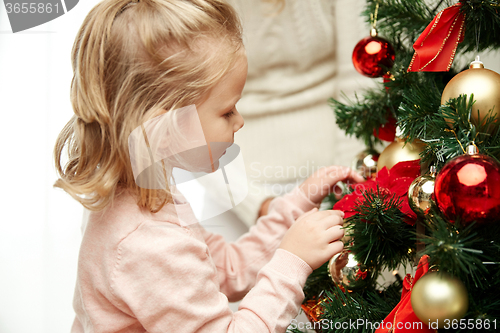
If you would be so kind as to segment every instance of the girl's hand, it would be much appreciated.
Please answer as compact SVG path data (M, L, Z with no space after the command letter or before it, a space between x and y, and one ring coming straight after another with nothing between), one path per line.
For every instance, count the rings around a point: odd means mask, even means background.
M332 192L336 183L340 181L345 181L353 183L358 183L366 180L359 174L350 168L342 166L331 166L329 167L325 167L320 169L307 179L300 186L300 188L311 201L318 204L328 195Z
M336 210L319 211L315 208L301 216L290 228L284 236L279 247L288 251L294 254L303 260L314 270L318 268L332 257L343 249L343 242L339 240L345 235L342 228L344 212Z

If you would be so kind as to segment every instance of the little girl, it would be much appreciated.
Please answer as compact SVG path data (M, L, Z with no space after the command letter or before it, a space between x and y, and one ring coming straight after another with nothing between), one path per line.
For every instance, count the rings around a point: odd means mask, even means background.
M221 0L105 0L96 6L86 18L75 41L72 57L74 74L71 90L71 99L75 114L62 131L55 146L56 165L60 178L54 186L62 188L91 211L81 244L73 306L76 314L71 332L181 332L283 332L297 314L304 296L302 289L309 274L342 249L342 211L317 211L317 206L339 180L362 181L362 177L346 168L336 166L321 169L292 192L271 202L268 215L261 217L249 232L233 243L226 243L221 236L209 233L196 221L189 205L172 185L165 184L164 188L141 186L133 169L129 147L130 133L153 119L190 106L195 107L210 156L211 172L218 168L218 158L210 144L215 142L231 144L237 131L243 126L243 120L234 106L240 97L246 79L247 63L238 19L233 9ZM232 314L227 302L241 300L239 310ZM62 166L62 151L67 145L69 161ZM162 164L164 171L173 167Z

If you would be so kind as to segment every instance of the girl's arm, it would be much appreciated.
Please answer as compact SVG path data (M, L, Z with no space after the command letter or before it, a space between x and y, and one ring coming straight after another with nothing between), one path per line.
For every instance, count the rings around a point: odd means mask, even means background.
M363 177L349 168L340 166L330 166L319 169L298 187L289 194L274 199L270 205L268 215L260 217L257 223L253 228L234 243L226 243L222 237L206 232L204 238L209 247L217 268L221 289L232 302L241 299L254 284L256 275L260 268L270 260L274 252L279 245L285 233L296 219L305 212L317 207L326 195L330 194L335 185L341 180L350 184L364 181Z
M203 229L204 237L217 268L218 279L222 292L228 297L230 302L239 301L255 285L257 274L262 267L271 260L285 233L297 218L305 212L319 206L309 200L299 188L295 188L292 192L282 197L275 198L270 205L268 215L260 217L255 225L250 228L249 232L243 235L233 243L226 243L222 236L211 233Z
M285 332L286 328L298 312L304 296L302 289L308 276L312 271L309 265L293 254L283 249L278 249L273 256L270 252L265 252L265 256L270 255L271 259L258 273L255 286L245 297L240 305L239 311L232 313L228 306L228 299L219 289L220 276L210 257L209 247L188 228L183 228L175 224L166 222L161 226L143 224L121 241L115 265L110 273L111 278L112 304L129 316L131 326L137 319L148 332L218 333L227 332ZM269 224L261 223L259 232L269 232L277 237L277 233ZM300 211L292 207L281 221L289 220ZM294 199L284 199L281 204L290 208ZM248 251L256 251L261 246L255 245L255 249L248 245ZM262 262L261 257L256 256L255 262ZM255 264L248 262L252 270ZM234 260L241 255L236 254ZM119 329L126 329L125 325Z

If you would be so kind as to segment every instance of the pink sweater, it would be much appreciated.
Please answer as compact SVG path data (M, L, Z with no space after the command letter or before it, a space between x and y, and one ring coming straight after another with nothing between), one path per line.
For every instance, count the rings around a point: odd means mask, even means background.
M312 271L309 265L293 254L278 247L285 232L300 215L317 206L308 200L300 189L296 188L292 193L272 200L268 216L260 218L256 225L234 243L226 243L222 236L210 233L197 222L188 203L176 205L178 214L187 222L182 224L174 213L174 205L168 205L155 214L139 209L133 198L126 192L116 197L112 206L102 212L92 212L85 230L79 254L78 270L73 305L76 314L71 333L90 332L96 333L113 332L127 333L144 332L159 333L174 332L179 333L202 332L212 333L227 332L283 332L297 314L304 297L303 288L307 277ZM228 301L236 301L242 299L238 311L233 313L228 306Z

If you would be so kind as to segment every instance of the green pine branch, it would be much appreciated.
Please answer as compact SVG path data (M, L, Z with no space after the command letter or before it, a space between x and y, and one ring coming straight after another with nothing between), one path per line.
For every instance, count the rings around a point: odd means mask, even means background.
M336 121L339 127L345 131L347 135L353 135L357 138L363 140L366 146L373 147L379 140L373 136L374 129L378 129L381 125L387 123L387 103L388 105L387 96L382 92L372 89L367 92L363 100L359 100L357 95L355 102L349 100L349 104L345 104L332 98L329 101L330 105L334 110L336 117Z
M455 3L450 1L434 1L429 6L422 0L369 0L364 14L367 21L370 21L370 14L374 14L376 3L379 3L377 28L380 36L390 41L396 51L396 61L390 72L392 79L383 85L390 90L378 89L368 90L363 98L356 97L356 101L350 101L347 105L331 99L330 104L335 112L338 124L348 135L352 135L363 140L368 147L372 147L378 140L373 137L373 132L387 122L387 118L389 114L397 117L401 124L408 123L407 119L399 119L405 116L406 107L400 108L402 102L417 101L421 102L408 104L425 107L427 101L425 97L432 97L432 111L436 111L440 102L440 96L446 84L454 75L460 71L453 66L451 72L437 73L430 72L414 73L408 73L407 70L414 52L412 45L424 29L432 20L438 11ZM500 1L470 0L464 0L462 9L466 16L466 31L463 42L459 44L457 55L474 50L496 49L500 48ZM409 139L413 139L416 130L422 129L413 130ZM491 149L499 150L495 144ZM432 159L431 153L425 159ZM410 96L415 93L420 94Z
M422 254L429 254L430 268L436 268L459 278L465 285L469 295L469 309L464 318L468 319L479 320L484 323L488 319L491 323L495 320L500 321L500 300L495 296L500 294L500 245L498 238L500 231L500 225L492 223L481 225L476 224L462 225L459 216L453 224L443 218L437 207L433 206L430 213L425 217L426 235L421 239L425 244L425 249ZM464 332L476 331L477 327L473 330L457 330ZM490 330L478 330L495 332L493 325Z
M426 142L427 146L422 161L436 165L438 170L448 161L452 158L463 154L469 144L474 143L479 148L479 152L498 160L500 156L500 127L495 124L495 116L491 113L483 119L483 123L475 125L469 120L473 109L474 100L472 96L462 95L455 99L451 99L443 105L438 106L437 97L437 89L433 94L427 89L416 88L407 93L405 100L400 107L400 123L404 135L410 140L419 139ZM428 98L423 97L426 92Z
M482 261L491 261L492 259L485 256L483 251L478 249L479 245L483 241L474 230L474 223L465 227L460 225L459 220L454 223L450 223L440 216L440 212L435 208L431 213L427 215L425 221L427 233L422 240L426 246L423 254L427 254L431 257L429 261L431 266L435 265L439 269L459 278L463 281L482 287L482 275L488 272Z
M423 0L368 0L366 9L363 13L367 23L371 23L371 14L375 13L376 4L379 3L377 25L379 35L394 41L398 40L402 42L410 48L419 35L431 21L436 14L429 8Z
M379 36L389 40L396 52L396 59L388 81L345 104L331 99L330 103L336 115L338 124L347 134L361 138L369 148L379 141L372 133L386 123L389 115L396 117L407 142L418 139L426 142L422 162L436 165L439 171L450 159L463 154L468 144L474 142L481 153L500 161L500 127L491 114L480 125L470 122L475 97L464 95L441 104L441 96L445 86L453 76L463 70L455 64L449 72L406 72L414 53L413 43L441 9L455 4L458 0L368 0L364 16L369 21L377 3L379 4L377 25ZM354 240L348 245L358 261L367 264L371 273L371 280L363 288L348 292L339 292L326 273L326 265L311 282L308 292L312 297L327 294L330 298L323 317L338 322L361 318L372 320L382 320L399 301L400 288L392 288L396 291L391 299L390 308L383 308L387 291L376 292L375 279L383 268L392 269L401 264L412 263L415 250L416 233L414 228L405 223L398 198L378 191L366 191L363 202L358 206L356 215L346 220L346 227ZM425 253L429 254L432 265L457 277L464 282L469 294L469 309L464 319L498 321L488 331L493 331L500 326L500 237L500 223L461 225L458 218L454 225L444 218L435 206L430 214L426 216ZM500 49L500 0L462 0L466 21L464 40L458 45L457 57L467 52ZM476 325L474 330L462 330L463 332L482 331Z
M332 289L325 292L327 299L324 303L324 313L320 318L326 326L322 332L326 333L335 332L374 332L374 324L382 322L385 318L399 302L401 296L401 292L398 283L394 283L384 290L378 291L374 289L368 290L362 294L343 291L337 286Z
M355 208L357 214L347 219L346 218L348 233L352 236L353 242L349 249L354 253L357 260L371 268L379 271L385 268L390 269L395 269L402 264L404 265L412 261L415 245L415 238L412 232L414 228L405 222L405 215L400 211L401 203L401 199L378 188L376 192L370 189L365 191L363 195L363 201Z
M500 0L467 0L462 2L463 4L462 11L466 14L465 24L466 28L463 42L458 45L458 52L481 51L500 48Z

